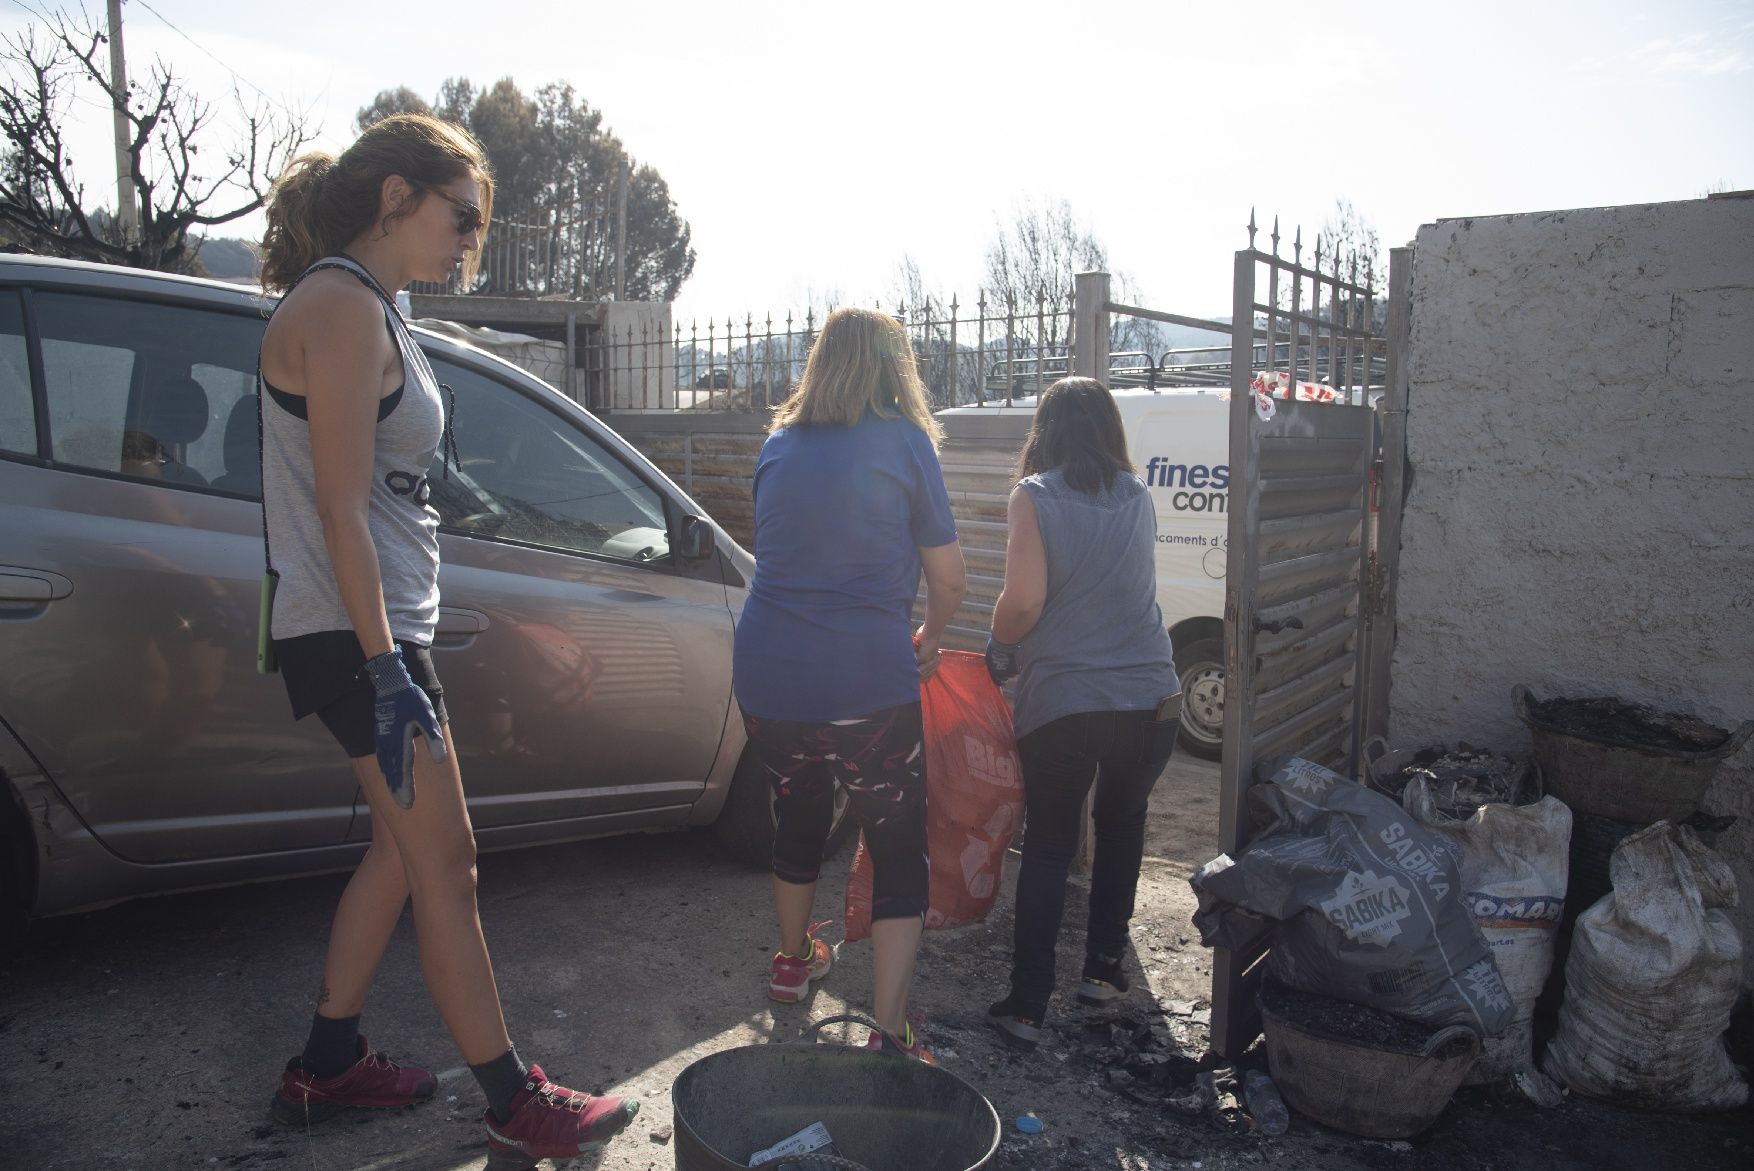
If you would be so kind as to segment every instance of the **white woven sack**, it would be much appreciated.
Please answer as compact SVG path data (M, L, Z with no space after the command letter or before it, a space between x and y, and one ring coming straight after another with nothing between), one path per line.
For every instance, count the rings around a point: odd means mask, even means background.
M1557 1034L1544 1055L1543 1069L1578 1093L1654 1109L1697 1111L1735 1108L1748 1100L1748 1087L1731 1063L1722 1038L1740 985L1742 948L1736 929L1723 909L1736 906L1736 880L1726 864L1687 828L1661 821L1624 839L1610 858L1610 876L1614 889L1578 918L1565 972L1566 991Z
M1516 1008L1512 1023L1501 1036L1487 1038L1469 1082L1503 1081L1533 1067L1532 1022L1535 1005L1552 967L1555 940L1567 888L1568 852L1572 818L1569 808L1552 796L1527 805L1486 804L1465 821L1439 813L1425 778L1415 778L1403 792L1403 807L1428 828L1454 841L1460 849L1460 874L1465 897Z

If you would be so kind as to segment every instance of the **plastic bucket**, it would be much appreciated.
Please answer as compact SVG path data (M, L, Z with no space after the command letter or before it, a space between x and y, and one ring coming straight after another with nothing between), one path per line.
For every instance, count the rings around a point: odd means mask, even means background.
M1286 1019L1262 1003L1261 1014L1270 1072L1284 1100L1293 1110L1323 1125L1369 1138L1394 1139L1415 1136L1436 1121L1480 1053L1480 1036L1466 1027L1454 1026L1435 1032L1420 1052L1402 1052L1327 1036Z
M827 1128L842 1158L827 1161L800 1155L787 1160L803 1166L862 1168L872 1171L974 1171L991 1165L1000 1141L999 1120L991 1104L964 1081L945 1070L891 1054L839 1046L793 1042L740 1047L708 1055L684 1069L672 1086L675 1166L679 1171L717 1171L747 1167L750 1156L819 1121ZM811 1034L824 1025L853 1018L834 1017L812 1025Z
M1680 823L1696 811L1722 761L1740 749L1754 733L1754 722L1745 722L1733 732L1725 731L1719 744L1697 751L1636 747L1556 728L1540 720L1530 708L1535 700L1526 686L1518 684L1511 693L1515 712L1531 730L1535 754L1549 793L1563 800L1573 811L1643 826L1665 819Z

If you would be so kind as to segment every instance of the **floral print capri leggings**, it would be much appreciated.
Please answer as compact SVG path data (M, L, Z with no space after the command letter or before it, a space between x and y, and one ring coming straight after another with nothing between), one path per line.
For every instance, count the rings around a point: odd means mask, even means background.
M873 920L923 916L927 906L926 765L922 737L921 704L915 701L856 718L820 724L745 716L744 720L754 756L769 778L777 806L772 870L780 880L796 884L812 884L818 877L824 846L832 824L835 781L846 790L852 811L858 816L873 864Z

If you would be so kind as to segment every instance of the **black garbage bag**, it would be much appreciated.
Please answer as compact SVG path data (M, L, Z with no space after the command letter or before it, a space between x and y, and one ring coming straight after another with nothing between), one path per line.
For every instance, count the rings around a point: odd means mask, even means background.
M1485 1036L1497 1036L1510 1024L1516 1008L1469 908L1460 882L1458 849L1452 842L1427 830L1390 799L1301 758L1278 758L1259 765L1248 798L1261 832L1235 859L1223 854L1201 867L1191 879L1200 903L1193 920L1207 946L1238 947L1259 934L1262 919L1274 923L1268 974L1289 987L1371 1007L1433 1027L1465 1025Z

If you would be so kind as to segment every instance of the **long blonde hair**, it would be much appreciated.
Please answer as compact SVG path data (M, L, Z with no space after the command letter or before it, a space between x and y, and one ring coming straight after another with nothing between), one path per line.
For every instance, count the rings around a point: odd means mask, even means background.
M482 238L492 213L494 181L485 149L467 129L450 122L419 113L388 116L370 126L339 157L313 151L295 158L276 182L267 210L267 228L263 244L262 285L268 292L289 287L312 263L342 250L363 231L412 212L430 189L466 177L475 177L481 187ZM379 199L383 180L399 174L415 189L415 196L379 220ZM466 256L460 276L465 288L472 280L482 255L478 249Z
M802 424L853 426L869 411L881 418L905 418L925 433L936 447L942 440L942 428L931 412L912 348L900 322L877 310L845 307L830 314L811 349L798 388L774 410L771 431Z

